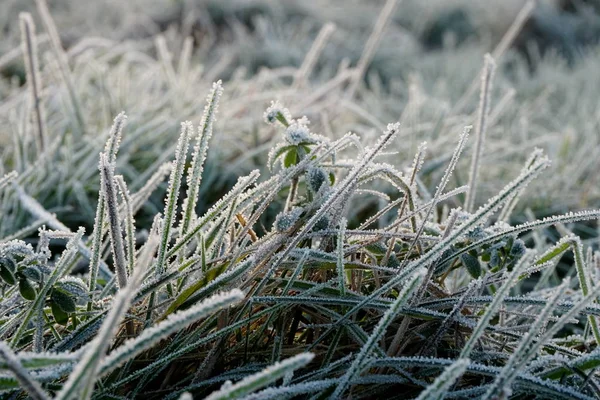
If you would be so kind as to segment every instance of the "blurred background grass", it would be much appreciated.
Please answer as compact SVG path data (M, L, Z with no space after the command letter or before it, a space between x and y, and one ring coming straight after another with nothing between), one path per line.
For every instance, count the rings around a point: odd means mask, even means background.
M478 101L477 86L485 52L492 52L524 6L524 1L404 0L396 7L354 96L346 97L347 75L358 62L385 2L378 0L291 1L241 0L166 0L96 1L56 0L48 2L69 60L86 124L86 136L78 136L74 118L34 1L4 0L0 3L0 157L0 174L17 169L22 187L69 226L92 224L98 186L96 159L114 116L123 109L129 116L118 168L136 191L160 165L171 158L180 120L200 118L203 101L213 80L224 79L225 92L201 194L201 209L213 203L245 171L263 167L276 133L262 122L262 112L273 98L281 100L297 115L308 115L313 131L337 137L351 130L370 140L377 137L386 123L401 120L403 132L390 158L411 159L420 141L428 141L429 154L422 178L422 188L434 188L463 126L474 123ZM533 148L542 147L554 162L552 170L541 178L518 207L517 219L528 206L537 216L600 206L600 140L599 75L600 1L540 0L537 4L499 63L492 96L492 120L488 131L479 202L494 194L518 173ZM43 154L34 152L26 106L25 70L20 48L18 16L20 11L31 11L37 26L47 124L54 145ZM2 199L4 217L0 222L0 238L32 222L12 192ZM298 72L320 31L329 21L336 26L306 79L300 79ZM150 215L160 209L160 194L145 206ZM186 38L194 45L189 63L184 48ZM455 185L465 184L467 177L457 174ZM363 209L373 208L373 203L365 202Z

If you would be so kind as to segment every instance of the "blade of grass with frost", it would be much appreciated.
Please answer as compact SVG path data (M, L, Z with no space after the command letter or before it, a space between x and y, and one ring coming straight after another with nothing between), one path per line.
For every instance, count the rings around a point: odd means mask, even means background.
M102 197L104 198L106 211L107 211L112 252L113 256L118 284L120 288L124 288L127 284L127 265L118 210L117 189L116 189L114 173L114 164L109 162L106 154L102 153L100 156L100 161L99 166L101 178L101 189L103 193Z
M468 185L469 189L466 196L464 209L469 212L472 212L474 206L476 193L478 174L479 176L480 159L483 155L483 151L490 107L490 99L495 68L495 62L490 54L486 54L484 58L484 66L481 79L481 90L475 134L476 140L471 166Z
M189 309L169 315L168 318L154 326L143 331L138 337L129 340L109 354L103 362L100 368L101 375L105 375L111 372L127 361L131 360L142 352L148 350L157 343L174 333L182 330L198 320L229 306L233 305L243 300L244 296L243 292L237 288L231 291L215 295L193 306Z
M24 368L35 369L39 369L51 367L62 364L77 361L79 356L77 352L53 353L55 352L29 352L23 351L16 354L18 360ZM0 369L7 369L8 365L0 359Z
M504 299L508 294L511 288L516 282L520 274L530 260L532 253L524 255L514 267L512 271L502 286L495 293L492 301L484 313L480 318L468 341L464 346L460 354L459 358L468 358L471 352L484 332L492 318L497 314L499 309L502 304Z
M494 381L485 394L484 398L500 398L504 395L510 395L511 387L516 375L522 368L526 361L521 357L532 344L536 336L548 322L549 318L555 309L559 300L565 289L569 287L569 277L555 290L553 295L536 318L534 323L519 344L516 350L512 352L511 356L503 368L501 373L497 375Z
M329 38L336 28L335 24L328 22L322 27L308 52L305 57L303 62L294 75L294 80L292 84L292 88L297 89L301 86L312 71Z
M403 281L419 267L425 266L439 258L443 252L455 243L459 237L467 232L475 226L482 223L500 207L510 196L514 191L527 184L543 169L549 165L547 158L542 158L532 166L532 168L525 173L520 175L509 184L496 196L490 199L486 205L482 207L466 221L454 229L450 234L440 241L421 257L411 262L399 273L379 288L375 290L345 314L335 325L336 327L345 321L353 314L377 297L381 296ZM334 329L331 327L320 337L323 338Z
M132 275L136 262L135 255L136 251L135 242L135 222L131 205L131 198L123 176L120 175L115 177L117 183L122 197L125 209L126 238L127 246L127 251L128 273Z
M387 0L375 23L372 31L365 46L362 54L352 75L350 84L344 96L348 99L353 97L360 83L363 79L365 73L373 57L383 35L383 33L389 22L399 1L397 0Z
M589 294L592 283L591 278L588 274L588 269L585 264L583 252L583 245L579 237L572 235L564 238L558 243L570 246L573 252L575 265L582 293L585 297ZM590 315L588 318L597 346L600 345L600 331L597 322L596 317Z
M0 189L7 185L12 181L18 176L18 173L15 171L11 171L11 172L6 174L2 177L0 179Z
M418 396L416 400L442 400L450 388L462 375L470 364L468 359L461 358L457 360L452 364L446 368L442 374L436 378L434 382L430 385Z
M187 155L189 138L193 129L191 122L187 121L181 124L181 133L178 141L175 158L169 181L167 192L167 198L165 203L164 220L161 236L161 241L159 247L155 271L157 276L163 274L166 268L165 264L167 257L167 249L171 236L171 231L173 228L177 203Z
M229 400L238 399L242 397L266 386L285 376L287 373L292 372L307 365L315 356L311 353L302 353L295 356L274 364L268 367L259 373L250 376L234 384L229 381L224 384L221 389L208 396L205 400Z
M438 201L450 178L454 170L467 141L471 127L467 125L460 136L459 141L454 151L450 161L443 175L439 185L437 186L435 194L431 202L431 206L427 210L422 223L419 227L415 237L412 241L401 265L404 266L407 261L410 254L412 254L412 250L418 243L418 241L432 212L437 205Z
M330 398L337 399L341 397L347 389L351 381L360 374L364 366L366 360L371 353L373 346L377 344L402 307L408 300L412 293L426 274L426 270L420 270L415 273L405 285L402 289L397 298L387 310L377 325L348 370L340 379L340 381Z
M81 360L69 377L56 397L56 400L66 400L77 399L86 400L91 398L94 385L98 376L97 372L101 362L104 357L110 345L113 338L120 326L120 322L129 307L145 271L141 268L137 268L126 286L121 288L113 299L110 310L105 318L99 331L93 340L87 347Z
M345 218L342 218L340 222L340 228L338 233L337 250L337 271L339 283L340 295L344 298L346 294L345 281L344 258L344 239L347 222Z
M37 400L49 400L50 398L44 391L39 383L32 378L27 370L23 366L17 357L5 342L0 342L0 362L2 358L6 366L15 376L19 382L23 390L27 392L32 399Z
M115 163L117 154L119 149L122 138L122 131L125 124L127 120L127 116L123 111L114 118L113 123L109 132L107 142L106 141L104 152L107 156L110 163Z
M258 179L259 175L258 170L254 170L247 176L239 178L237 182L231 190L231 191L224 196L214 205L196 222L194 226L189 229L187 233L176 242L166 255L166 258L169 258L176 254L179 250L195 237L198 232L209 223L237 197L249 186L253 184Z
M77 245L80 241L85 231L81 226L75 235L67 242L66 248L59 259L56 263L50 275L41 287L36 295L36 298L28 306L28 308L20 323L18 328L11 338L11 343L14 347L19 342L22 336L28 328L29 322L34 315L38 313L45 303L47 295L57 281L65 275L72 264L72 260L75 258L78 249Z
M271 262L265 275L258 285L254 289L253 293L260 292L274 271L297 245L302 241L304 237L315 225L355 182L361 173L365 168L373 159L396 135L400 128L399 124L388 124L387 130L380 138L373 148L362 157L359 163L355 165L343 181L338 186L317 211L297 234L293 236L284 250Z
M192 157L192 161L187 173L187 189L186 198L184 201L183 213L180 234L181 237L188 231L189 225L194 217L198 198L199 187L201 183L202 177L203 169L210 140L212 136L214 124L218 110L219 101L223 92L223 88L220 80L213 84L213 87L206 100L206 104L202 118L200 123Z
M45 118L41 96L41 89L42 83L39 71L39 66L35 26L31 14L24 12L19 14L19 18L22 40L22 49L25 61L26 71L26 79L32 101L34 106L37 129L36 141L38 154L42 153L45 149L47 145L47 130L45 122Z
M410 185L413 185L416 177L418 173L421 169L423 165L425 158L427 147L427 142L422 142L419 146L416 154L411 168ZM389 242L387 250L382 262L383 265L387 265L388 262L394 247L396 243L396 241L393 237ZM401 205L398 211L397 219L402 217L406 204L409 194L405 194L401 200ZM394 230L395 234L399 229L399 225L397 225ZM379 219L378 215L375 219ZM389 203L388 207L392 205ZM363 225L369 225L364 223Z
M192 56L194 44L194 38L190 36L186 36L184 40L180 54L178 63L177 68L177 75L180 79L185 80L188 76L190 61Z
M48 9L46 0L35 0L37 8L45 28L50 38L50 42L59 67L60 72L68 92L71 105L73 109L74 115L80 130L80 137L86 137L86 126L81 109L81 103L76 92L71 70L69 66L68 56L62 46L59 34L53 19Z
M231 227L231 222L233 218L234 213L238 204L237 203L237 199L234 199L229 207L229 210L225 219L222 223L217 235L218 235L211 246L213 250L212 253L215 257L219 257L222 253L223 241L227 232Z

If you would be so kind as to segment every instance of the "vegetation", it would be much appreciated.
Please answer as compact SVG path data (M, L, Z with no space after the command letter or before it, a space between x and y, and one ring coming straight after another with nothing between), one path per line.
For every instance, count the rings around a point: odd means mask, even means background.
M219 65L206 72L192 62L192 39L185 40L175 64L164 35L155 39L158 62L131 44L81 47L75 56L65 51L44 0L36 2L51 48L41 69L34 19L26 13L20 16L27 87L11 90L0 107L8 116L12 142L3 150L0 184L0 391L5 398L64 399L183 399L378 398L534 398L589 399L600 397L598 342L600 252L593 234L600 210L561 212L577 203L568 199L548 209L538 194L526 195L537 179L547 191L592 180L593 163L561 164L592 150L562 141L558 170L539 147L521 155L535 140L516 143L511 165L494 164L499 145L512 139L497 135L512 119L535 113L518 104L509 90L497 103L494 88L506 88L507 78L496 73L505 58L506 42L485 57L482 71L466 81L466 90L450 113L443 101L429 103L414 81L400 121L384 125L395 90L383 91L367 70L397 3L386 2L355 68L345 66L318 85L308 80L334 27L326 24L299 68L267 71L248 78L237 74L222 84ZM200 120L180 122L178 141L172 141L175 118ZM597 146L599 138L585 134L579 142ZM412 139L420 132L432 141L419 144ZM557 132L543 131L542 139L555 140ZM476 106L471 103L478 86L481 95ZM504 174L503 187L489 195ZM532 12L528 2L520 16ZM352 125L361 135L346 131Z

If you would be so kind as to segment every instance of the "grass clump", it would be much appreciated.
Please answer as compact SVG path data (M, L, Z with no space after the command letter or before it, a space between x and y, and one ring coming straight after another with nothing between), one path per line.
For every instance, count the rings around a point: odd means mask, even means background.
M3 317L0 330L3 339L1 391L18 395L23 390L35 398L111 398L115 397L184 398L279 398L284 397L369 398L398 389L403 398L530 396L535 393L558 398L591 398L597 394L594 369L600 362L593 348L597 347L596 301L600 288L593 280L598 257L573 234L549 248L529 245L517 236L535 229L599 218L600 211L572 213L513 226L495 218L550 162L539 150L516 178L478 209L467 213L449 201L465 192L467 188L446 189L470 135L467 127L457 138L456 149L433 195L415 185L426 154L424 145L404 174L384 160L384 151L403 127L391 123L375 144L365 149L356 135L349 133L334 141L311 130L307 117L295 119L283 105L274 102L264 116L281 135L270 155L271 176L261 177L257 170L239 178L237 184L201 216L195 212L205 156L222 88L218 81L208 96L206 110L196 131L190 122L183 123L168 182L164 213L157 213L145 238L136 235L135 199L116 165L121 134L126 138L125 115L118 115L100 159L100 193L93 234L85 238L83 228L73 234L54 217L55 230L40 229L36 246L20 239L0 241ZM578 279L555 285L546 275L568 249L573 249ZM27 209L40 217L50 213L22 190L12 174L3 178L3 191L19 191ZM385 199L380 211L362 219L348 210L369 195ZM85 277L72 271L80 262L89 267ZM275 221L263 218L268 209L278 210ZM50 242L68 242L61 254ZM188 168L189 142L196 141ZM531 291L532 283L545 277L546 281Z

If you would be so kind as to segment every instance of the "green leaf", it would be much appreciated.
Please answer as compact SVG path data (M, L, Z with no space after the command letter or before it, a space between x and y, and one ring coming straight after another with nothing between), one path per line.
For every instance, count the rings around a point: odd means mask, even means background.
M22 297L27 300L34 300L36 296L36 291L33 285L27 278L23 277L23 278L19 280L19 291Z
M63 325L67 325L69 317L67 313L66 313L59 307L57 303L53 302L52 301L51 306L52 313L57 323Z
M65 313L71 313L76 311L76 305L73 299L70 294L59 289L56 288L51 291L51 298L52 304L58 307Z
M2 257L4 258L0 258L0 277L9 285L13 285L17 282L14 274L16 269L15 264L13 260L7 257Z
M298 156L296 148L296 146L292 146L293 148L289 150L286 154L284 158L283 164L285 168L288 168L292 166L297 164L297 160Z
M469 273L473 278L479 278L481 275L481 265L478 258L471 255L467 253L461 254L461 259L463 264Z
M42 278L42 274L38 268L34 266L27 266L25 267L20 269L19 272L21 274L27 278L35 282L41 282Z
M292 148L293 150L296 146L294 145L285 145L287 146L278 147L270 159L270 163L269 168L272 169L277 159L279 159L282 155L288 153Z

